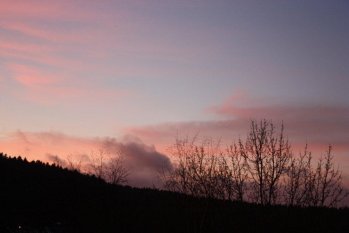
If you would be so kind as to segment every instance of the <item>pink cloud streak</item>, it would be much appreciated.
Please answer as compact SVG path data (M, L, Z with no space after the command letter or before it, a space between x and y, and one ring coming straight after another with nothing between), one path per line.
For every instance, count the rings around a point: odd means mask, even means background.
M1 24L0 23L0 28L4 30L7 30L20 33L23 35L21 36L27 36L35 38L40 39L46 40L50 42L66 42L64 43L80 42L82 37L75 34L68 33L58 32L53 31L52 29L48 30L41 29L37 27L31 26L31 25L18 22L11 22L13 23Z
M126 90L115 90L113 89L84 86L75 85L70 82L69 77L62 74L52 74L52 72L44 71L36 67L32 66L14 63L7 63L6 67L12 75L13 79L19 86L13 94L16 97L36 103L48 105L60 102L64 100L70 103L85 101L94 102L104 102L115 101L130 95L130 92Z
M56 84L60 82L60 77L49 74L41 73L43 72L33 67L20 64L8 64L7 66L9 70L11 70L14 75L15 80L22 85L29 88L33 87L42 86L51 86Z
M81 12L77 12L76 9L78 7L76 3L69 1L56 1L28 0L2 0L0 3L0 14L4 17L8 18L25 19L36 19L55 20L59 19L74 20L89 19L94 13Z

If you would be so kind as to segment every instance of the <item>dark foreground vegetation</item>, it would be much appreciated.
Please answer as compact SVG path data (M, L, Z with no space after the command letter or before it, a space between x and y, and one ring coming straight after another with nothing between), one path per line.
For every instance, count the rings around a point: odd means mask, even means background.
M313 207L302 208L298 207L273 206L252 204L194 197L172 192L134 188L109 184L98 178L40 162L29 162L20 158L10 158L0 153L0 232L332 232L349 232L349 208L340 209Z
M342 181L342 172L335 163L331 144L325 153L315 160L307 145L304 146L304 151L296 154L284 133L283 123L279 129L270 121L263 120L259 122L251 121L250 131L245 139L240 139L222 148L221 143L215 143L212 139L204 140L200 145L195 138L191 139L177 140L173 151L174 156L177 160L174 169L164 173L164 187L168 190L174 191L198 197L254 203L266 206L275 205L280 205L304 207L336 207L342 204L348 199L349 193L345 188Z

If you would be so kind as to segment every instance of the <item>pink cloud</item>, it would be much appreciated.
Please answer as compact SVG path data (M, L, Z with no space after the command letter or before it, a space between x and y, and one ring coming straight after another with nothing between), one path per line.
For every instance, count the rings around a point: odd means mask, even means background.
M97 103L105 103L118 101L124 98L130 94L127 90L116 90L101 88L94 87L62 86L53 86L42 88L40 87L18 92L14 95L20 98L37 104L46 105L53 105L64 102L66 105L73 104L81 104L82 102Z
M222 140L222 143L229 143L233 140L236 140L240 137L244 137L249 126L249 122L244 120L220 120L220 121L176 122L170 123L166 123L155 125L147 126L129 127L124 129L124 133L127 134L134 135L141 138L145 142L149 144L155 144L158 150L164 153L168 153L170 148L175 142L176 138L191 137L198 136L200 140L207 138L211 138L214 140Z
M0 56L5 57L9 60L16 62L26 62L33 63L41 65L47 65L55 69L68 70L72 72L87 72L92 70L97 69L96 65L92 64L87 67L84 61L75 59L68 58L64 58L60 56L52 55L59 51L55 48L42 45L23 43L13 42L9 43L0 39Z
M2 17L0 28L4 33L0 40L0 56L5 58L8 61L17 61L34 62L40 65L49 65L64 70L68 73L88 73L92 71L98 71L104 74L105 67L97 62L92 62L100 59L104 59L110 55L111 44L114 46L118 42L113 34L115 25L110 25L102 13L95 10L93 2L89 2L88 6L81 6L78 2L64 1L51 2L38 0L16 1L9 1L5 0L0 2L0 14Z
M290 136L296 139L301 139L312 138L318 141L327 141L327 143L337 142L338 144L342 144L342 142L348 142L349 138L347 133L349 130L349 106L341 106L306 103L300 104L267 104L266 102L245 98L243 103L240 101L225 101L220 105L209 108L209 111L220 117L231 119L249 120L250 119L272 119L277 122L284 122L290 134ZM262 102L262 106L258 103Z
M275 125L279 125L283 122L285 126L285 132L290 139L294 147L295 151L301 150L307 142L317 154L325 150L327 145L331 143L340 155L349 154L349 106L333 105L326 105L310 103L296 104L298 103L287 103L283 105L276 100L271 100L251 97L246 91L239 90L220 104L210 107L205 110L205 114L214 114L218 120L195 122L187 122L165 123L151 126L129 127L125 129L125 133L133 134L140 137L148 143L155 143L161 148L165 148L165 145L171 145L175 140L177 136L192 136L198 134L204 137L211 137L215 139L221 139L228 143L239 138L244 138L247 134L251 120L257 120L265 119L272 120Z
M8 60L17 62L21 61L51 66L57 69L61 69L75 77L97 71L102 77L106 74L116 76L143 76L145 72L154 77L167 77L168 73L182 75L183 71L176 69L164 72L156 66L142 65L131 65L122 63L118 65L118 60L111 68L108 64L116 53L135 55L142 60L148 59L155 56L187 63L196 57L188 57L194 53L187 53L187 49L180 49L171 42L165 42L160 38L159 42L149 43L138 37L139 33L144 31L144 27L139 22L133 12L126 12L122 9L116 9L112 12L108 11L102 11L95 6L106 3L102 1L95 2L90 1L82 6L80 2L64 1L49 2L37 0L17 1L3 0L0 4L0 13L3 18L0 24L0 28L5 29L4 37L0 38L0 55ZM193 76L200 76L195 70L188 67L185 73L191 72ZM195 50L201 51L199 47Z
M12 22L10 23L4 24L0 24L0 28L2 29L9 30L15 32L21 33L23 37L24 36L34 37L34 38L46 40L52 42L77 42L81 41L81 36L78 36L78 35L65 32L56 32L51 29L47 30L32 26L26 23L16 22Z
M30 66L19 64L8 64L7 66L8 68L13 74L16 81L23 86L31 88L31 87L46 86L51 86L57 84L61 79L60 77L52 75L53 74L44 73L40 70L39 69L32 66Z
M86 12L77 11L76 8L78 8L77 4L73 2L69 1L53 1L31 0L2 0L0 3L0 14L4 17L8 18L25 19L25 18L36 19L54 20L61 19L74 20L90 18L92 13L89 14Z
M70 80L69 77L62 73L54 73L51 71L45 71L35 66L26 65L15 63L9 63L5 65L14 81L18 84L20 88L16 88L11 94L17 98L18 98L40 104L49 105L65 101L70 104L75 103L80 103L81 101L98 102L98 103L103 102L116 101L131 94L128 90L117 90L105 87L100 87L74 84L74 80Z
M42 53L46 53L55 51L55 49L46 45L40 44L26 43L22 43L7 39L1 38L0 41L1 41L0 46L1 49L4 50L23 53L29 53L32 55L34 51L39 51Z
M56 14L56 13L58 9L52 5L42 3L40 5L38 1L29 1L8 0L4 0L0 2L0 13L5 16L10 16L17 15L21 17L25 16L36 17L41 16L45 17L49 17Z

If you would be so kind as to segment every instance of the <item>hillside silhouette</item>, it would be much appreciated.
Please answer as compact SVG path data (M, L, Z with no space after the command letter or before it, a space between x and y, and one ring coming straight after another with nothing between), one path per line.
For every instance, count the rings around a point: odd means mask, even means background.
M102 179L38 161L30 162L20 157L12 158L0 153L0 232L349 232L349 208L338 209L330 208L306 208L278 206L263 206L248 203L225 201L203 198L197 198L187 195L172 192L149 189L142 189L108 184Z

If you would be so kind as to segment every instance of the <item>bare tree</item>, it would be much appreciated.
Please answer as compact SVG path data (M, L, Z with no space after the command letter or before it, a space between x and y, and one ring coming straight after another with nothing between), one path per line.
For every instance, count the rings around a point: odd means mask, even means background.
M205 141L201 144L197 146L196 137L191 140L187 139L183 140L177 140L174 148L173 155L177 158L175 168L165 176L165 188L173 191L177 191L191 195L205 197L221 199L236 200L243 201L245 195L246 187L245 183L248 175L246 161L236 144L231 146L223 153L219 144L210 139Z
M284 201L286 205L292 206L296 205L297 206L303 206L308 205L309 201L309 194L312 187L311 183L313 182L312 170L311 163L312 158L311 154L308 150L308 146L306 145L303 153L300 153L298 157L292 157L289 165L287 169L287 174L285 178L284 187Z
M199 146L195 145L195 139L191 141L187 140L182 141L177 140L175 148L175 155L178 159L176 168L169 176L165 186L170 189L197 196L213 197L223 199L243 201L246 195L247 186L251 187L251 193L257 194L252 196L252 201L264 204L275 204L278 197L280 186L280 178L286 173L288 164L291 158L291 153L290 146L283 133L283 124L278 135L275 131L274 125L270 122L263 120L259 125L253 121L251 123L251 129L246 141L240 140L227 148L226 153L222 153L219 146L213 146L212 140Z
M228 147L225 154L221 154L218 160L218 167L216 176L219 182L220 188L220 192L224 192L224 199L233 200L244 201L247 186L248 178L248 168L246 159L242 155L240 148L236 143L234 143Z
M293 155L288 139L284 135L284 128L283 123L278 131L271 121L262 120L258 123L255 121L251 121L250 131L245 141L241 139L236 143L232 143L226 150L221 150L220 143L215 144L212 139L205 141L201 144L197 145L197 136L192 139L177 140L173 150L173 155L176 159L175 168L165 174L165 188L195 196L230 200L249 201L264 205L281 204L292 206L335 206L349 194L343 189L341 172L334 167L331 145L325 156L320 159L314 168L311 153L306 145L304 151L297 156Z
M99 149L96 153L96 151L92 151L89 156L90 163L89 166L89 173L94 175L99 178L103 178L104 176L105 168L107 160L107 153L103 149Z
M194 147L193 142L189 143L188 138L185 140L180 140L177 138L176 142L173 147L171 151L173 155L176 159L175 169L172 171L163 171L164 183L165 188L170 190L179 192L187 194L195 194L191 190L190 179L190 175L188 170L189 164L189 158L190 154Z
M127 183L127 178L129 175L129 169L126 168L124 161L124 157L120 151L117 151L113 153L109 153L102 149L100 149L96 152L91 152L90 159L89 169L89 173L94 175L99 178L103 179L108 182L114 184L123 184Z
M297 157L292 159L287 171L287 175L285 179L284 194L285 204L292 206L292 205L303 206L321 206L336 207L339 203L349 195L348 191L345 190L342 181L342 175L338 168L335 168L333 161L334 156L332 154L332 146L329 146L325 155L319 159L315 167L312 166L312 159L311 152L309 152L306 145L304 152Z
M129 174L129 169L126 168L124 162L124 158L120 155L117 157L111 158L108 162L105 167L105 171L103 173L104 175L104 179L108 182L112 184L125 184L127 183L127 179L130 173Z
M66 167L70 170L81 172L84 170L83 161L84 163L83 155L77 155L69 154L66 158Z
M181 140L177 139L176 143L174 147L173 154L177 159L175 167L171 173L166 176L165 187L173 191L177 191L196 196L212 197L218 198L221 196L217 190L217 175L218 173L217 168L219 156L219 146L214 144L213 140L207 140L199 146L195 144L196 137L191 140L187 139Z
M280 132L276 133L275 128L272 122L264 120L262 120L259 124L252 120L249 135L244 143L241 139L239 142L241 153L248 162L248 167L251 179L251 196L252 200L263 205L268 204L275 204L278 198L280 184L280 178L285 174L289 162L291 158L291 153L290 146L287 139L284 136L284 128L282 123Z
M342 175L338 168L335 168L333 161L332 146L330 145L324 156L320 158L318 162L315 170L312 175L311 183L309 185L309 205L314 206L328 206L333 207L337 205L341 201L349 195L347 191L344 190L342 183Z

